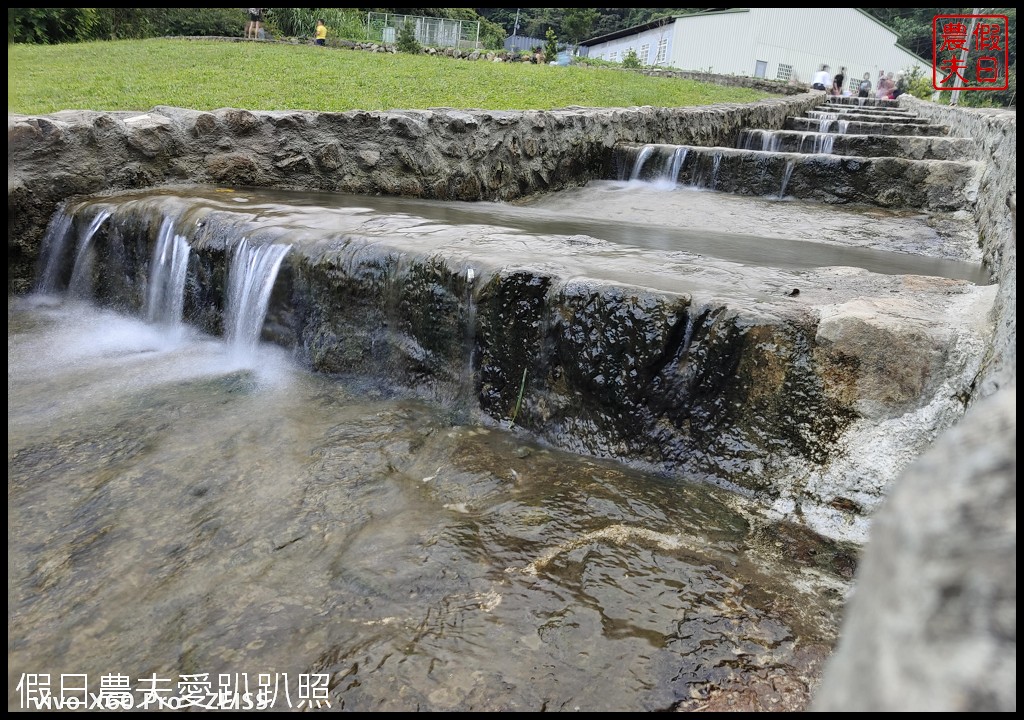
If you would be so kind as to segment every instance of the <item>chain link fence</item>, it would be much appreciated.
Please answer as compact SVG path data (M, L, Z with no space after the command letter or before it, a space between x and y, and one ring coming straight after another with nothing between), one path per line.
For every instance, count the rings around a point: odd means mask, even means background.
M367 37L368 41L391 44L396 42L403 27L407 20L411 21L417 42L426 47L480 48L480 21L475 21L372 12L367 14Z

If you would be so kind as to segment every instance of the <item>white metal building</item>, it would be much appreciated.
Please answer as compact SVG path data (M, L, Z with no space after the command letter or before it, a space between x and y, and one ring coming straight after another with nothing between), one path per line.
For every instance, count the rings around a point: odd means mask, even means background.
M737 8L660 19L638 26L584 41L588 57L621 62L630 49L635 50L642 65L802 82L808 84L821 65L828 64L833 75L842 65L847 68L847 89L869 71L873 84L877 79L879 70L897 72L917 65L926 76L931 76L931 64L898 44L895 32L863 11L855 8L792 9L774 8Z

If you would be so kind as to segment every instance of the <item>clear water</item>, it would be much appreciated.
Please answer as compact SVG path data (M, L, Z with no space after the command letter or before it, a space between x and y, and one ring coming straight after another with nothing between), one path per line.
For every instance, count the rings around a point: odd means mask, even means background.
M280 348L262 345L241 365L222 340L190 331L179 333L79 302L50 297L9 300L8 561L9 709L19 709L22 674L49 673L57 696L61 675L84 674L93 693L107 674L122 674L136 690L144 677L206 676L214 693L223 680L278 678L296 708L303 677L325 679L322 709L369 710L519 710L800 709L832 644L844 582L782 557L781 543L760 540L734 495L540 447L523 434L491 424L455 424L453 413L395 389L306 373ZM288 710L282 689L273 707Z

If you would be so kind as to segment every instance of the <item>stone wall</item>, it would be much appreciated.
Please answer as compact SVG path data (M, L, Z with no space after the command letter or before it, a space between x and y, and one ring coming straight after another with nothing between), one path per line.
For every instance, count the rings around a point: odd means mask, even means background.
M917 113L922 117L950 128L951 135L973 138L978 146L983 168L975 211L980 239L986 262L992 267L999 289L994 311L995 336L977 383L976 397L985 397L1014 382L1016 374L1016 249L1014 224L1016 185L1016 121L1015 110L956 108L923 101L905 94L900 99L901 105Z
M876 515L841 633L839 648L829 663L813 709L822 712L986 711L1013 712L1016 708L1016 398L1015 385L978 402L959 425L946 433L898 480L886 506Z
M619 142L732 146L741 127L781 128L787 116L800 114L823 100L820 92L749 104L686 108L569 109L546 112L469 112L446 109L377 113L251 112L232 108L203 113L160 106L146 113L63 112L43 117L9 116L9 293L28 290L46 223L62 200L112 190L195 183L391 194L444 199L512 199L608 177L613 149ZM1015 709L1015 391L1015 231L1010 208L1015 208L1015 119L999 112L944 108L904 97L900 103L979 142L984 170L976 211L984 249L1000 284L995 313L995 339L974 387L974 398L995 397L976 404L966 420L935 442L935 449L900 482L871 542L846 633L849 649L843 649L820 709L880 709L912 705L945 709ZM556 329L554 359L571 354L577 329L568 323ZM506 319L492 316L481 323L501 348ZM561 297L566 308L579 306L589 288L575 288ZM656 368L660 349L674 339L657 337L649 348ZM513 401L507 391L495 390L493 405L506 407ZM500 281L486 290L496 297L517 290ZM951 670L945 674L924 668L928 658ZM316 287L314 276L294 280ZM723 325L723 344L733 338ZM511 343L504 354L515 360Z
M610 109L577 108L549 111L465 111L441 108L418 111L319 113L298 111L256 112L232 108L206 112L160 106L144 113L67 111L41 117L9 115L8 244L9 292L24 292L29 287L46 223L60 202L75 196L114 190L186 183L316 190L460 200L509 200L610 177L614 145L624 142L733 146L743 127L781 128L787 116L803 113L822 99L819 92L749 103L680 108L639 107Z
M686 79L732 87L744 87L778 94L793 95L814 92L804 83L792 84L786 82L769 80L762 78L744 76L726 75L696 71L671 70L659 69L640 69L634 71L648 76ZM824 93L818 93L823 103L825 99Z
M966 415L936 441L894 484L887 501L874 518L836 652L829 663L812 709L816 711L979 711L1012 712L1016 710L1016 257L1015 245L1016 175L1015 111L949 108L902 96L901 104L952 129L953 134L974 137L985 165L976 212L982 247L1000 285L991 320L995 330Z

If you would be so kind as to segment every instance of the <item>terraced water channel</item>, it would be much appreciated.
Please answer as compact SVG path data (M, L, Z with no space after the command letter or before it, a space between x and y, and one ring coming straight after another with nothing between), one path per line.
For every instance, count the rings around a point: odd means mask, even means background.
M847 134L830 133L832 154L786 152L823 146L797 118L791 131L741 135L738 148L621 147L619 178L509 206L201 188L164 189L93 198L76 205L69 238L108 210L96 233L90 284L99 306L62 294L16 302L9 308L9 707L22 671L169 677L207 673L214 691L246 677L255 693L260 674L286 680L297 705L300 676L325 678L332 709L516 710L799 709L805 705L829 649L857 552L841 540L855 536L880 489L829 485L828 471L809 472L796 441L782 442L742 413L803 417L782 382L768 404L758 388L728 399L749 409L733 410L710 398L685 417L626 392L629 369L646 370L671 394L670 376L690 378L690 390L708 386L730 343L761 348L749 363L772 366L780 356L762 348L793 342L784 358L812 361L799 342L850 342L881 327L893 345L927 344L928 377L914 384L874 352L845 345L846 356L881 363L868 376L876 393L849 399L848 448L865 450L887 434L897 455L953 405L943 405L949 382L968 375L981 331L963 310L991 302L969 216L970 146L942 136L866 135L868 110L850 107ZM290 245L266 331L297 354L267 344L239 357L199 328L157 326L121 312L145 302L154 231L168 217L192 246L184 308L201 329L220 330L233 250L239 238ZM631 340L657 334L652 316L679 328L675 341L657 335L639 363L622 364ZM813 480L800 488L759 487L775 463L773 482L797 469ZM793 333L815 314L834 319L833 332ZM531 298L547 324L534 353L531 333ZM841 541L817 538L786 509L795 502L810 523ZM844 475L864 462L849 453L831 465ZM870 460L892 470L907 459L881 453ZM669 423L660 445L637 438ZM326 278L347 278L350 289L335 296ZM610 422L626 408L636 429ZM867 154L894 147L900 137L901 156ZM525 306L524 314L496 312L506 305ZM744 150L755 139L773 150Z

